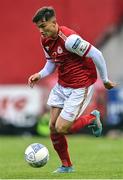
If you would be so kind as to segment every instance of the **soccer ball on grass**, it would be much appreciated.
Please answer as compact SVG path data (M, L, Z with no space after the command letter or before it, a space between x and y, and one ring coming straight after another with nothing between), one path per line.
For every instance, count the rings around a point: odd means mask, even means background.
M39 143L35 143L31 144L26 148L25 153L25 159L28 164L33 167L42 167L46 164L49 159L49 152L47 148L43 145Z

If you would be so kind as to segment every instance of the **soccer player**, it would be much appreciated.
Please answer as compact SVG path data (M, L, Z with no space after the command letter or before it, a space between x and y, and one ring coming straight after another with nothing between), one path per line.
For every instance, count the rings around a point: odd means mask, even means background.
M75 31L68 28L64 26L59 26L57 22L54 8L50 7L43 7L36 12L33 18L33 23L35 23L39 30L41 34L41 44L45 54L46 58L46 63L44 67L41 71L30 76L28 80L28 84L32 87L41 79L45 77L54 72L57 67L58 71L58 82L52 90L49 96L48 103L50 107L50 120L49 124L50 130L50 135L52 143L61 161L62 166L58 168L53 172L60 173L68 173L74 171L71 160L69 155L67 141L65 135L67 133L76 133L79 129L88 125L91 127L93 134L97 137L101 136L102 130L102 124L100 120L100 113L98 110L94 110L91 114L83 116L82 114L85 109L89 103L92 97L94 84L97 80L97 76L96 67L98 70L101 78L105 88L108 89L112 89L116 84L112 82L108 78L107 70L104 58L101 52L95 47L78 35Z

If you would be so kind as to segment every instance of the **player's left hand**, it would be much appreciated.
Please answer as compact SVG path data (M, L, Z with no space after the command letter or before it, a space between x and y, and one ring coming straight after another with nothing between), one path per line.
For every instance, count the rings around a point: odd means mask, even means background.
M109 80L108 82L103 83L105 88L109 90L117 86L117 84Z

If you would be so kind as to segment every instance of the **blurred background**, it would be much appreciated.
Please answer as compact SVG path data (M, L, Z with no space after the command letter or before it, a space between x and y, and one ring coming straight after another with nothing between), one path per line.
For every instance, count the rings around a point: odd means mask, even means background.
M32 22L32 17L38 8L45 6L52 6L55 8L59 25L64 25L76 31L85 39L101 50L106 60L110 79L118 83L118 87L110 91L105 90L100 79L99 78L95 86L95 92L89 107L86 109L85 113L90 113L95 108L101 111L101 116L104 128L103 136L116 136L123 135L123 69L123 63L122 59L123 55L123 0L67 0L10 0L0 0L0 24L1 22L0 31L0 134L12 135L19 134L27 134L45 136L49 135L48 125L49 117L49 108L46 104L49 92L57 80L57 75L55 74L43 79L35 88L30 89L27 84L28 77L32 74L39 71L45 65L45 58L40 43L40 34L35 26ZM86 129L81 131L84 133L91 133Z

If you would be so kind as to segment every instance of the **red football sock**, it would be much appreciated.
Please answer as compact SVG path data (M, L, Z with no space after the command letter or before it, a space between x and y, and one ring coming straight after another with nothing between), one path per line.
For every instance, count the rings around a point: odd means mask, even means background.
M58 154L61 160L63 166L72 166L72 165L69 154L68 149L67 141L64 135L62 134L55 134L51 133L50 135L51 141L52 139L52 143L54 147L54 148Z
M89 115L81 116L76 119L71 127L69 131L71 133L75 133L76 132L87 125L89 125L95 118L95 116L91 114Z

